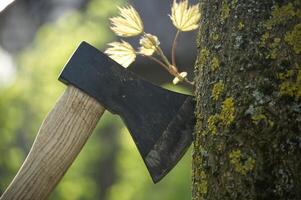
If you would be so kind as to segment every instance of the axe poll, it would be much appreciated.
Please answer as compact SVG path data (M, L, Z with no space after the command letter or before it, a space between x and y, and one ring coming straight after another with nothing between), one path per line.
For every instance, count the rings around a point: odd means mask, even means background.
M194 111L195 104L192 96L176 93L156 86L150 83L116 63L107 56L86 42L82 42L66 64L59 78L64 83L68 86L64 93L59 99L40 127L38 134L28 155L17 174L0 199L5 200L27 199L34 200L46 199L63 176L86 142L105 110L109 111L120 116L126 125L152 178L155 183L164 177L176 164L184 154L192 141L192 133L195 122Z

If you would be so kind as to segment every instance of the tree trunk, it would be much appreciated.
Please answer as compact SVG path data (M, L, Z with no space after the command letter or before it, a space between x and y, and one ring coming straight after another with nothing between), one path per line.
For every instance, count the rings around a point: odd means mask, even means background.
M197 122L196 126L193 159L193 200L206 199L212 200L227 199L292 199L301 200L301 194L301 0L200 0L202 17L198 38L198 48L199 54L196 65L196 97L197 103L196 110Z

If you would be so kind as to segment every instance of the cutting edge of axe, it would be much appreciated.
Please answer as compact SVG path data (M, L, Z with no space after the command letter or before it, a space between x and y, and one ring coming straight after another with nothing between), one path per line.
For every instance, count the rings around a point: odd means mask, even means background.
M86 42L82 42L69 60L61 73L59 80L68 85L67 89L43 122L33 145L24 163L11 183L0 199L43 199L47 197L62 177L77 156L99 120L105 109L120 116L126 125L145 163L154 183L158 182L174 167L184 154L192 142L192 134L195 122L194 109L195 103L192 96L177 93L156 86L124 68L104 54Z

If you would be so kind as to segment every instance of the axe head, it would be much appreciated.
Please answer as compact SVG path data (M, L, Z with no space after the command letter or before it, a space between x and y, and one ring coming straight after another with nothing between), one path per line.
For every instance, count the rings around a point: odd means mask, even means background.
M126 125L143 159L152 178L155 183L164 177L176 164L184 154L192 142L192 133L195 122L194 113L194 100L191 96L173 92L156 86L146 81L130 71L126 69L92 46L83 41L68 61L59 78L59 80L66 84L70 84L80 89L94 98L109 111L120 116Z

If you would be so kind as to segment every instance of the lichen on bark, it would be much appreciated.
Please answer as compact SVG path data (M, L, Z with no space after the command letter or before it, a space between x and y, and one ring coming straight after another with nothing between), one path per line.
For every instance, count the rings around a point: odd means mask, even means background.
M199 53L195 68L196 76L195 80L196 86L195 94L197 103L195 112L197 119L193 157L193 187L192 196L194 200L206 199L210 200L229 199L301 199L301 71L301 51L300 44L301 4L300 0L275 0L259 1L251 0L247 1L227 0L200 0L202 16L197 44Z

